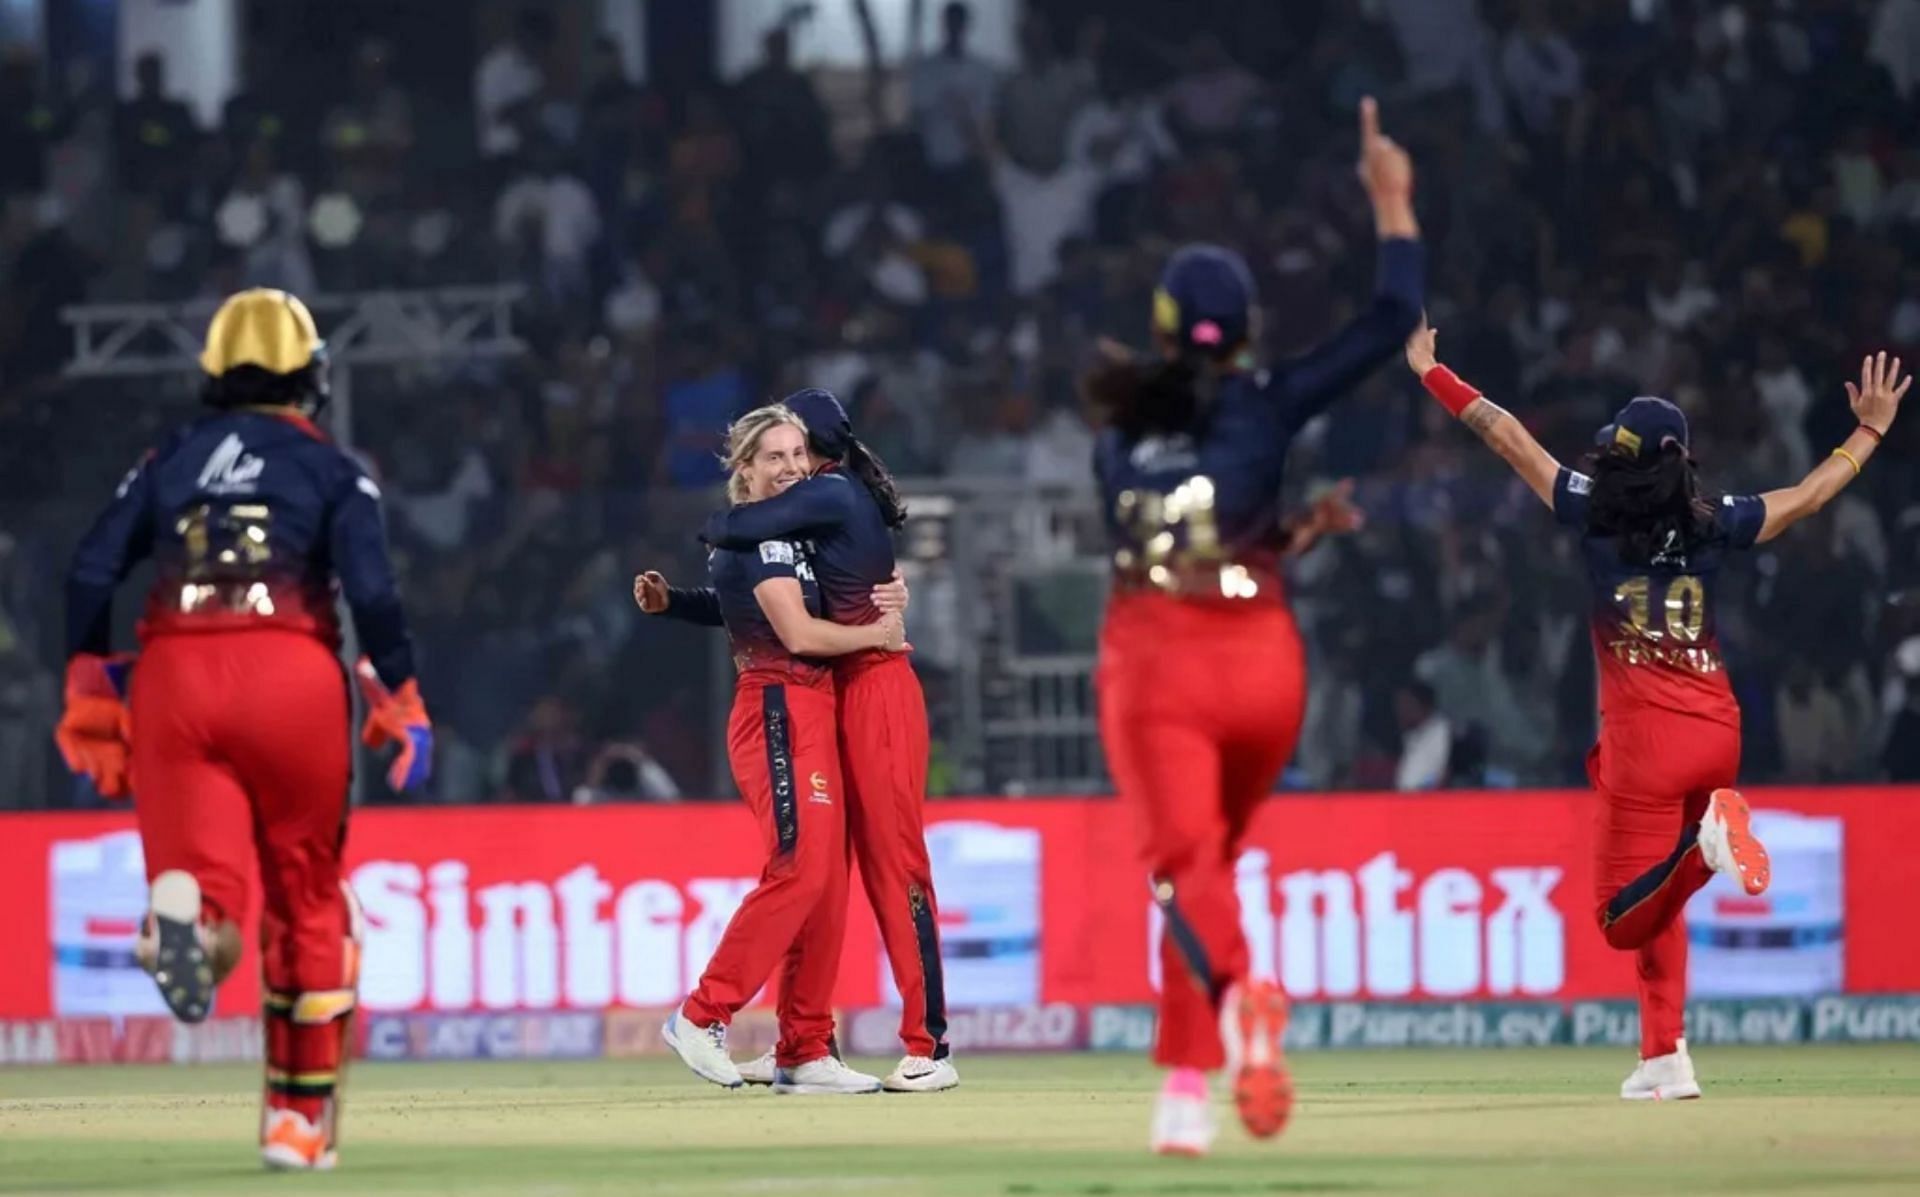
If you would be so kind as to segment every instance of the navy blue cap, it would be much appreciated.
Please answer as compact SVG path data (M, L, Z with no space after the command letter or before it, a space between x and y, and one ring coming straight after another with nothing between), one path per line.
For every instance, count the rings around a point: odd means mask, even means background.
M1193 244L1178 250L1166 264L1154 296L1153 325L1156 332L1175 338L1182 346L1210 349L1226 349L1245 341L1250 333L1251 311L1257 297L1252 275L1244 259L1234 251L1212 244Z
M850 420L840 401L828 390L817 388L805 388L789 395L782 402L797 415L806 426L810 438L821 451L836 459L842 456L852 436Z
M1662 398L1642 396L1633 399L1620 409L1612 422L1602 428L1596 436L1596 445L1636 460L1655 455L1669 439L1686 451L1689 447L1689 431L1685 415L1676 405Z

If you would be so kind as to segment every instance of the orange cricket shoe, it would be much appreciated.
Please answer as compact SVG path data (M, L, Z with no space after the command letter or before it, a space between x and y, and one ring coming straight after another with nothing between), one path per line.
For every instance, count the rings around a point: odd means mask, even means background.
M1243 1125L1254 1138L1270 1138L1280 1133L1288 1122L1294 1099L1294 1089L1285 1064L1282 1042L1288 1015L1288 1002L1283 992L1271 982L1248 980L1229 988L1222 1006L1222 1036L1232 1077L1234 1101Z
M1740 884L1748 895L1757 896L1765 892L1771 880L1770 859L1765 847L1752 831L1750 806L1738 790L1718 789L1711 793L1707 809L1701 820L1698 840L1705 863L1716 872L1726 874Z
M299 1170L318 1171L332 1170L337 1161L337 1154L330 1144L326 1133L312 1124L305 1116L291 1109L268 1109L263 1126L261 1154L264 1164L270 1169L281 1171Z

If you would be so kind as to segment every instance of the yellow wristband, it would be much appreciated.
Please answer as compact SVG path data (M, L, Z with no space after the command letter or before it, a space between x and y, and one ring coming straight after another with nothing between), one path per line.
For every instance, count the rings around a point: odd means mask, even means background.
M1837 447L1832 452L1830 456L1842 458L1852 467L1856 476L1861 475L1861 466L1857 459L1843 447Z

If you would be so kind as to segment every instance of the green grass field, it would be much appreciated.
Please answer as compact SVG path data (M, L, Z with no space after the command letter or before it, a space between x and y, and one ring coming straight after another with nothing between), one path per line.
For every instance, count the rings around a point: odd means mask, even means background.
M1344 1052L1301 1055L1294 1063L1302 1100L1283 1139L1256 1145L1231 1125L1210 1160L1159 1160L1143 1150L1154 1075L1139 1057L1083 1056L963 1059L964 1086L951 1094L846 1098L778 1098L764 1091L723 1092L695 1081L672 1061L356 1065L346 1106L341 1170L327 1176L276 1177L260 1172L252 1144L257 1118L257 1072L241 1067L151 1067L0 1070L0 1193L569 1195L578 1194L991 1194L1018 1197L1202 1194L1848 1194L1920 1194L1920 1046L1703 1048L1696 1058L1708 1096L1698 1103L1629 1105L1612 1096L1631 1059L1617 1050Z

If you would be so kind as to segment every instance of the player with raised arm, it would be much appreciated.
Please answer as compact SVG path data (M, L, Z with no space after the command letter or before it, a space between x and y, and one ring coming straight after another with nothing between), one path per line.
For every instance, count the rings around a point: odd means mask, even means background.
M1284 594L1279 560L1296 534L1281 518L1280 497L1288 446L1306 423L1397 351L1419 319L1425 262L1412 205L1413 170L1406 152L1380 133L1374 102L1361 105L1361 171L1380 239L1376 292L1370 304L1332 339L1296 361L1264 370L1256 365L1255 295L1250 273L1238 254L1215 246L1190 246L1176 253L1163 272L1151 315L1157 356L1142 362L1110 347L1083 387L1102 422L1095 461L1113 547L1114 583L1102 631L1097 684L1101 738L1122 802L1132 813L1155 899L1166 919L1155 1061L1169 1070L1153 1116L1151 1146L1163 1154L1204 1155L1216 1134L1207 1073L1228 1066L1241 1120L1255 1137L1278 1134L1291 1110L1292 1092L1280 1051L1287 1006L1276 986L1251 978L1235 886L1235 861L1247 826L1292 753L1304 709L1306 662Z
M857 1093L879 1091L881 1080L852 1071L833 1054L832 988L838 972L847 898L846 800L841 778L832 659L862 652L900 652L904 647L903 623L896 614L854 627L822 620L820 593L803 541L770 538L745 551L715 548L708 559L712 599L731 639L737 680L728 736L728 755L737 786L762 827L768 861L759 883L734 914L698 985L664 1028L667 1042L694 1073L720 1086L739 1087L744 1079L726 1051L726 1027L782 965L775 1091L785 1093ZM728 498L737 505L767 500L810 475L806 427L790 409L772 404L744 415L727 432ZM646 605L644 574L635 585L636 600Z
M1753 832L1747 801L1735 790L1741 751L1741 714L1721 657L1713 608L1726 556L1768 541L1822 508L1858 475L1885 437L1911 381L1884 352L1863 360L1859 385L1845 384L1858 427L1798 484L1762 494L1709 498L1699 479L1684 413L1663 398L1635 397L1600 431L1590 474L1564 467L1512 416L1436 361L1434 330L1423 325L1407 343L1406 359L1431 394L1510 464L1562 525L1580 532L1592 595L1592 638L1600 676L1600 730L1587 761L1589 779L1603 801L1596 847L1596 921L1610 946L1635 953L1641 1034L1640 1063L1620 1088L1624 1100L1696 1099L1701 1093L1683 1033L1687 956L1684 906L1715 872L1726 874L1752 896L1765 892L1771 876L1767 852Z
M261 288L231 296L214 315L200 360L210 413L177 431L129 472L75 554L67 585L68 653L66 709L55 736L69 766L111 797L132 792L152 893L135 952L177 1018L198 1023L210 1014L216 987L239 962L250 866L257 861L264 897L261 933L266 1079L261 1139L264 1162L278 1169L327 1169L335 1164L340 1092L356 999L360 915L341 873L350 775L350 695L340 663L335 591L344 596L367 657L360 670L371 707L363 736L371 746L400 745L390 776L396 790L423 785L431 765L432 729L416 683L412 648L388 558L375 483L312 422L328 395L325 347L305 306L291 294ZM112 595L135 564L151 555L158 566L139 631L143 649L125 699L130 658L111 656Z

